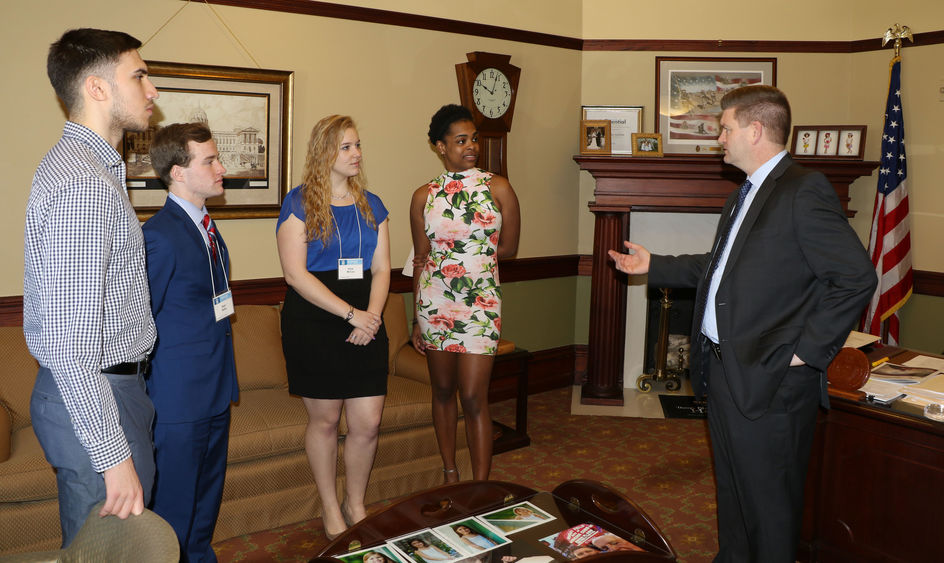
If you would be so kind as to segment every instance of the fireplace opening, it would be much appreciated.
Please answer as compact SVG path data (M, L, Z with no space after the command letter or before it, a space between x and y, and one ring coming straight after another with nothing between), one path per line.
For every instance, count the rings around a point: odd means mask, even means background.
M679 370L680 377L688 377L690 350L690 338L692 327L695 296L695 288L671 289L667 295L671 303L666 314L668 333L664 370ZM649 287L647 294L647 315L644 369L646 373L655 373L658 367L657 352L661 332L660 319L662 317L663 295L659 288Z

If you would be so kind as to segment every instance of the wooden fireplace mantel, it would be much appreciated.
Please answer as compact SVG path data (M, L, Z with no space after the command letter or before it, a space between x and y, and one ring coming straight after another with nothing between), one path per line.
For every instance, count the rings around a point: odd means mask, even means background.
M671 156L659 158L616 156L579 155L573 157L581 169L590 172L595 181L594 198L588 205L595 217L592 272L587 379L582 388L581 402L587 404L621 405L623 401L623 361L625 336L626 296L625 276L617 271L609 261L606 250L621 249L628 232L631 212L671 212L718 213L729 195L746 177L742 171L723 163L720 156ZM856 211L848 209L850 184L858 178L870 174L880 163L872 161L858 161L806 159L799 162L804 166L823 172L831 182L847 215L852 218Z

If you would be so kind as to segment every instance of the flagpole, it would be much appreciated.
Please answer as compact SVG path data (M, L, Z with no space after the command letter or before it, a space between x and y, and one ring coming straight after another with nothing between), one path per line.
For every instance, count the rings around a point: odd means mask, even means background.
M911 245L907 189L907 166L905 150L904 117L901 90L901 63L900 50L903 39L913 40L910 28L896 24L888 28L882 38L882 47L893 41L894 55L889 65L889 76L882 139L880 148L881 156L868 250L879 282L862 320L861 327L863 331L881 337L884 344L898 345L900 329L897 312L912 294L913 278L910 249Z

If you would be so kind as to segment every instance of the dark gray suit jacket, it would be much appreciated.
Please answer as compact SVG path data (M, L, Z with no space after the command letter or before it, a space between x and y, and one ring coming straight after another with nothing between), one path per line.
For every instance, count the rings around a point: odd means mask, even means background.
M825 371L868 302L878 282L868 254L847 221L834 190L823 174L798 166L788 154L774 168L759 189L737 233L717 291L716 310L725 377L737 408L748 418L756 419L768 409L794 354L820 372L825 386ZM706 273L711 254L650 257L649 284L660 287L697 287L696 303L708 288ZM697 344L703 318L696 312L693 327L691 371L696 394L704 391L704 353ZM724 205L714 246L735 202L736 191Z

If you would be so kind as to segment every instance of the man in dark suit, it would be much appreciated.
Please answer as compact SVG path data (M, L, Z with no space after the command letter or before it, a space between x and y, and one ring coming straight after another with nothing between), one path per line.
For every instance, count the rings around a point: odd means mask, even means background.
M802 514L804 485L819 404L827 405L825 372L876 287L876 278L868 254L847 221L833 188L822 174L797 165L785 150L791 120L789 104L781 91L770 86L751 86L730 91L722 100L720 143L724 149L724 161L747 173L747 181L725 202L712 252L700 255L658 256L628 241L629 255L608 251L618 270L631 274L649 274L648 283L658 287L697 287L692 341L691 374L696 394L708 396L708 416L715 468L718 502L719 553L716 562L793 562Z
M239 398L229 317L233 310L227 275L229 261L225 243L206 212L205 200L222 194L224 169L209 129L203 123L172 124L156 132L150 150L152 165L170 191L165 206L143 225L152 310L158 333L147 386L156 411L154 434L156 470L153 510L172 525L181 544L181 561L217 561L210 544L220 506L226 465L231 403Z

